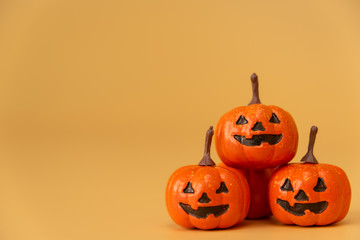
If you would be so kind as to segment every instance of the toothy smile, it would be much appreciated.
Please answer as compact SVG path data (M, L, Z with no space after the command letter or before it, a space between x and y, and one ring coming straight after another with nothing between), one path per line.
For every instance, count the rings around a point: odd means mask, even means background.
M278 204L286 211L296 216L301 216L305 215L305 210L309 210L309 211L314 213L317 214L321 213L326 210L327 206L328 206L328 202L324 201L319 202L315 203L295 203L294 206L290 206L289 202L285 200L277 199L277 204Z
M270 144L268 145L274 145L280 142L283 136L282 134L263 134L261 135L253 135L252 138L247 138L244 136L238 135L234 135L234 138L243 145L248 146L259 146L263 143L266 142Z
M196 210L192 208L191 207L190 205L186 204L180 202L179 204L182 209L188 214L194 217L202 219L206 219L209 215L214 214L215 217L218 217L222 215L228 211L229 207L229 204L216 206L202 207L198 207L198 209Z

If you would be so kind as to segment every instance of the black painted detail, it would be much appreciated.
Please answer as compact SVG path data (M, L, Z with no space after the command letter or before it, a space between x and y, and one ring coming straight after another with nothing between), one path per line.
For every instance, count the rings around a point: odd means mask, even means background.
M256 122L253 127L252 130L255 131L265 131L265 129L262 124L261 122Z
M192 209L190 205L186 204L180 202L179 204L182 209L188 214L194 217L202 219L206 219L209 215L214 214L215 217L218 217L222 215L228 211L229 207L229 204L216 206L204 207L198 207L198 210Z
M194 188L193 190L192 185L189 181L188 183L184 190L182 191L185 193L194 193Z
M237 121L236 124L239 125L243 125L248 123L248 122L244 116L242 114Z
M286 178L284 184L279 188L283 191L290 191L294 192L290 179Z
M295 196L294 199L298 201L309 201L309 199L305 192L304 192L301 188Z
M226 186L225 183L226 182L221 182L220 186L216 191L217 194L222 193L228 193L229 191Z
M280 124L280 121L275 113L272 113L272 117L270 118L269 122L277 124Z
M264 134L260 135L253 135L253 137L248 139L245 136L235 135L234 136L235 139L242 144L248 146L258 146L265 142L268 142L270 146L271 145L274 145L280 142L282 138L282 134L277 134L279 135L273 134Z
M295 203L294 206L290 206L289 202L285 200L277 199L277 204L278 204L286 211L296 216L301 216L305 215L305 210L308 210L316 214L317 214L321 213L325 211L328 205L328 203L327 201L323 201L315 203Z
M314 191L318 192L322 192L326 190L327 188L323 179L324 178L320 178L319 176L317 184L314 188Z
M198 202L203 203L208 203L212 200L208 197L207 193L204 192L200 198L199 197Z

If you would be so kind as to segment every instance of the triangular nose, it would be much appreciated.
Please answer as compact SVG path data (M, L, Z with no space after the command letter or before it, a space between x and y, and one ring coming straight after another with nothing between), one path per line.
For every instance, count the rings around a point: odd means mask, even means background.
M201 197L202 198L199 198L198 202L203 203L208 203L212 200L207 196L208 195L204 192Z
M296 199L294 200L301 201L309 201L309 199L305 192L301 189L299 191L294 198Z
M253 127L252 130L255 131L265 131L265 129L262 124L261 122L256 122Z

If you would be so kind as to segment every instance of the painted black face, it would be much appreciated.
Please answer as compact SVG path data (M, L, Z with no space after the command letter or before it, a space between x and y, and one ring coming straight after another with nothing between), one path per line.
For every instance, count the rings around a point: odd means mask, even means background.
M243 145L248 146L260 146L261 144L266 142L270 145L274 145L280 142L282 138L282 134L262 134L258 135L253 135L252 138L247 138L244 136L238 135L234 135L234 138ZM256 122L252 128L252 131L265 131L265 129L261 122ZM237 121L236 124L239 125L243 125L248 124L248 121L242 114ZM270 118L269 122L276 124L280 124L280 121L275 113L272 113L272 117Z
M328 201L324 201L313 203L296 203L292 207L287 200L277 199L277 204L278 204L286 211L296 216L301 216L305 215L305 210L309 210L309 211L314 213L317 214L321 213L325 211L328 205ZM316 192L322 192L326 190L327 188L323 179L319 177L316 186L312 189ZM309 199L305 192L301 189L300 189L296 195L295 194L294 199L297 201L309 201ZM280 188L281 191L290 191L294 192L290 179L286 178L288 179L285 179L284 183Z
M198 207L198 209L196 210L192 209L190 205L186 204L180 202L179 204L182 209L188 214L194 217L202 219L206 219L209 215L214 214L215 217L218 217L222 215L228 211L229 207L229 204L216 206L208 207Z
M198 207L198 209L196 210L192 208L189 204L187 204L180 202L179 205L184 211L186 213L194 217L201 219L206 219L209 215L214 214L215 217L218 217L222 215L227 212L229 208L229 204L214 206L202 207ZM216 191L217 194L226 193L230 192L229 191L226 186L225 182L221 182L220 186ZM202 195L198 200L199 203L210 203L211 199L208 196L204 191ZM194 194L195 192L190 182L189 181L183 192L189 194Z

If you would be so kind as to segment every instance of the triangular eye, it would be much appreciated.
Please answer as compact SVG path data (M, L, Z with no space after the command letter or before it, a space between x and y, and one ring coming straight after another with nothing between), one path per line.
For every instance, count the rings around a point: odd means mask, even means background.
M272 117L270 118L269 122L277 124L281 123L280 122L280 121L275 113L272 113Z
M294 192L293 187L292 187L290 179L286 178L284 183L281 187L280 189L283 191L290 191Z
M248 122L244 116L242 114L237 121L236 124L239 125L243 125L248 123Z
M182 191L185 193L194 193L194 188L193 190L192 185L189 181L188 183L184 190Z
M229 192L225 184L225 182L221 182L219 189L216 190L217 195L219 193L228 193Z
M319 177L318 180L317 184L314 188L314 191L318 192L322 192L326 190L327 188L323 179Z

